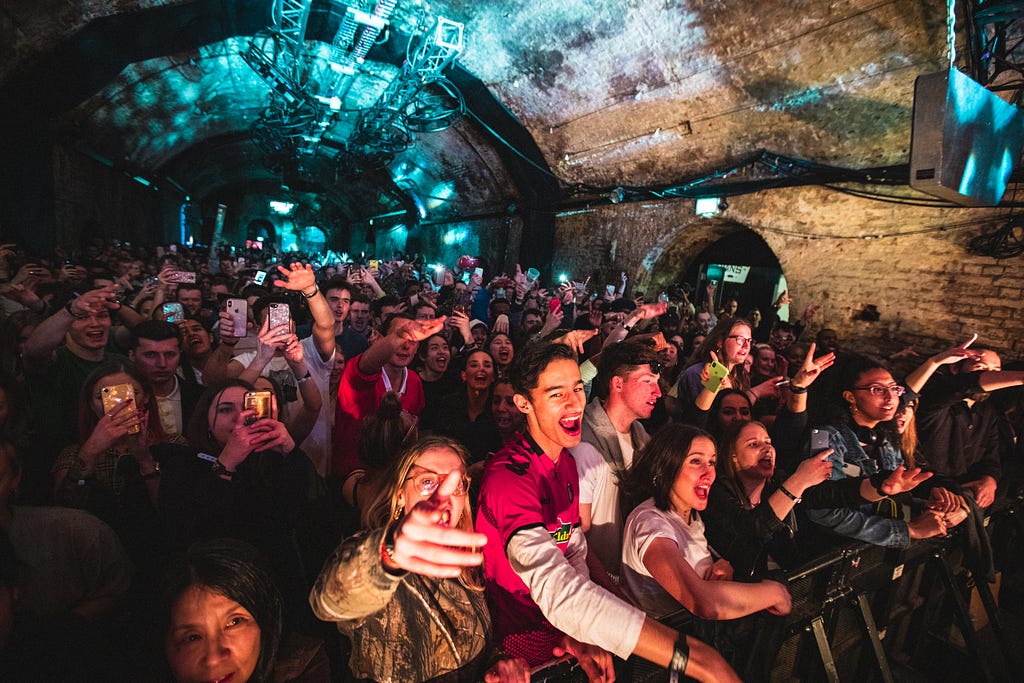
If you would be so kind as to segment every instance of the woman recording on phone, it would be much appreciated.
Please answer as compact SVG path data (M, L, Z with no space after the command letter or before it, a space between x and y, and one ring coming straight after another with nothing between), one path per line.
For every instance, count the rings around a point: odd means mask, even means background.
M311 621L304 599L310 577L304 576L303 565L317 566L326 552L317 557L317 523L312 520L308 497L308 483L313 475L313 466L278 417L276 400L271 392L256 392L251 385L239 380L226 380L208 387L198 402L185 434L194 450L161 463L160 514L173 548L182 550L197 540L231 536L251 543L269 559L283 582L286 617Z

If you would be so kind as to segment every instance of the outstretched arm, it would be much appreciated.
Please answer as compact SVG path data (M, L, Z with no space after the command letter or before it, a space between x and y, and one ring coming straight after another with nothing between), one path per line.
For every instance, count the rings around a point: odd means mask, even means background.
M282 287L288 290L300 292L306 300L314 320L312 335L319 355L326 363L335 352L334 319L328 303L316 283L315 274L311 266L298 263L291 263L290 269L283 266L278 266L279 271L286 279L274 281L275 286Z
M957 346L930 357L920 366L907 376L905 382L908 388L916 393L920 393L926 383L940 366L955 363L966 358L978 359L982 356L981 352L973 351L968 348L979 337L975 333L969 340Z

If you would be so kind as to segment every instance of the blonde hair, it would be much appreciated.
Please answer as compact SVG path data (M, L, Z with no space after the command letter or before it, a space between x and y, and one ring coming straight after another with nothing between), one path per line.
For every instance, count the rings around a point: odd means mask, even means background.
M451 438L440 436L425 436L402 450L396 457L376 493L363 512L361 518L363 527L369 529L381 528L402 517L406 512L403 505L400 501L402 488L409 477L410 472L418 459L429 450L445 449L453 452L460 458L464 472L470 454L462 444ZM465 567L458 579L467 587L483 589L480 567ZM454 526L465 531L474 532L472 511L466 490L467 500L460 519L455 522Z

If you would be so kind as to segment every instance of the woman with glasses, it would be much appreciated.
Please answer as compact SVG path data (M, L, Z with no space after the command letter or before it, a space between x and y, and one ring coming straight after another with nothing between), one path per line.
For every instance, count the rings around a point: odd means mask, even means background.
M839 480L851 477L871 477L873 482L880 473L897 471L906 465L893 421L906 388L897 383L887 369L865 357L852 357L844 366L840 378L841 406L833 419L822 428L828 435L828 447L833 449L830 459L832 463L831 479ZM909 523L900 518L900 505L879 488L878 493L885 498L878 502L853 508L819 508L807 510L807 515L812 521L836 534L887 547L907 547L912 539L945 535L947 529L945 515L959 507L955 498L939 487L933 490L927 502L911 502L912 517Z
M696 401L704 387L701 376L705 364L713 361L724 366L728 373L726 386L746 392L753 403L762 397L776 397L778 392L775 382L782 380L780 375L751 388L749 374L744 367L745 361L752 350L752 329L750 323L741 318L722 318L709 333L695 354L695 361L680 375L676 391L679 408L684 411Z
M445 437L425 437L403 451L397 458L377 496L363 515L365 530L343 542L326 563L310 594L310 603L320 620L335 622L352 643L350 668L356 678L384 682L454 681L528 682L529 674L525 660L495 660L490 645L491 621L483 591L480 549L487 537L474 532L468 497L465 448Z

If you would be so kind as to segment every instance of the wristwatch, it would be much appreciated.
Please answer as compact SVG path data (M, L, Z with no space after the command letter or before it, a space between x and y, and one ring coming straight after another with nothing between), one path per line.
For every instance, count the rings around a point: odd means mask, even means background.
M228 470L224 464L219 459L215 459L211 465L211 471L217 476L225 477L228 479L232 479L234 474L234 470Z

